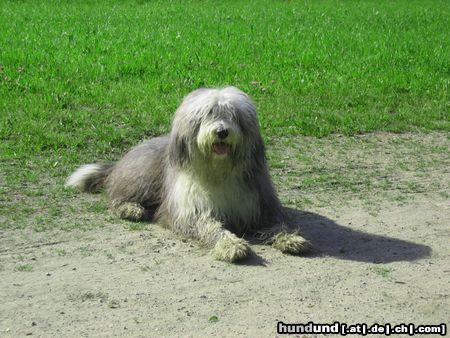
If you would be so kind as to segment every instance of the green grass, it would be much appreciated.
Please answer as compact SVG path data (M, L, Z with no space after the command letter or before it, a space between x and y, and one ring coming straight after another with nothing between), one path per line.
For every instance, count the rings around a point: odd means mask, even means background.
M393 270L392 269L392 268L381 266L375 266L372 270L378 275L384 278L390 278Z
M16 267L16 271L25 272L29 272L33 271L33 266L30 264L21 264L23 265L19 265Z
M33 219L35 229L43 230L77 210L70 206L62 210L61 204L73 196L61 187L62 180L78 164L100 159L115 159L126 149L143 139L169 131L173 113L184 95L201 86L234 85L251 94L259 111L261 128L265 138L305 135L321 137L336 133L348 135L375 131L450 130L448 106L449 100L450 38L448 34L450 7L445 0L413 1L203 1L0 1L0 214L17 223L16 227L25 226L24 218ZM101 218L105 222L105 202L91 199L83 210L85 217L76 222L59 224L60 229L87 228ZM330 183L330 172L303 177L302 186L310 189ZM334 182L346 182L342 175L333 173Z
M183 95L200 86L235 85L250 93L257 103L264 133L272 135L299 134L322 136L335 132L349 134L378 130L401 131L418 127L448 130L449 38L448 32L450 11L447 1L267 1L249 2L227 1L61 1L2 1L0 5L0 130L2 159L31 158L44 151L58 153L53 164L78 161L81 153L90 152L107 156L114 149L127 147L142 138L168 131L172 114Z
M219 317L215 315L211 316L208 320L209 322L214 323L219 321Z

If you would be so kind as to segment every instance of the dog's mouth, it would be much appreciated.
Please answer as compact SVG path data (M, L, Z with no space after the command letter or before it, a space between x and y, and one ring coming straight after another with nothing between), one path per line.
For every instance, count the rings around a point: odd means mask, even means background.
M224 142L215 142L214 144L213 142L212 148L213 152L218 155L228 155L231 151L230 145L229 145Z

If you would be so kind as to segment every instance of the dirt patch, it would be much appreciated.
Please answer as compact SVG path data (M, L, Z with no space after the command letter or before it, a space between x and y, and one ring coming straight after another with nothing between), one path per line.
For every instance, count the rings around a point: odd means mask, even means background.
M448 195L449 177L448 154L442 150L450 148L448 138L444 134L402 135L377 134L356 138L301 139L286 146L283 140L269 142L274 179L293 224L300 224L305 237L312 241L315 250L306 257L287 256L269 247L254 245L256 256L238 265L214 261L207 251L194 242L176 237L169 231L151 224L134 225L111 217L105 209L97 204L105 202L102 196L79 195L63 192L72 205L62 204L60 213L55 213L54 222L61 222L63 231L54 226L45 231L34 231L32 215L24 229L17 226L0 231L0 336L176 336L276 336L276 322L295 323L383 323L448 324L450 266L449 262L450 206ZM81 220L102 226L77 228L66 224L78 224ZM380 184L379 177L389 182ZM12 220L6 213L3 218Z

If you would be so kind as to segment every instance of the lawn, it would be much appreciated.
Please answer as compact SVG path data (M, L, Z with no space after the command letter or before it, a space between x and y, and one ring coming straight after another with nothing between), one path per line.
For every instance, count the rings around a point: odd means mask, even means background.
M282 136L295 137L301 135L323 137L333 133L349 135L379 131L449 130L449 51L450 37L445 27L449 27L450 8L447 1L221 1L4 1L0 4L0 191L19 191L20 184L29 184L46 178L60 181L78 164L97 159L115 159L126 149L143 139L168 131L173 113L183 96L197 87L234 85L249 93L257 105L263 134L266 139Z
M30 157L40 151L59 151L76 159L79 152L88 149L95 153L109 152L111 148L124 148L139 139L168 131L172 114L183 95L200 86L234 85L248 92L257 102L264 135L299 134L323 136L333 133L355 134L381 130L400 132L417 128L449 130L449 34L445 27L449 27L450 8L447 1L268 1L249 2L227 1L219 3L214 1L68 1L64 2L2 1L0 7L0 125L2 159Z

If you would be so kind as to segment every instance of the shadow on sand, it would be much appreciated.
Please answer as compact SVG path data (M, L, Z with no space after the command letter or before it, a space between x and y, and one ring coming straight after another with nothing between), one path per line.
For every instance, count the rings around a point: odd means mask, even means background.
M295 209L285 208L289 225L299 225L302 235L312 243L313 249L309 257L321 256L325 255L347 260L377 263L386 263L400 261L413 261L431 255L431 248L427 246L386 236L377 235L350 229L350 228L340 225L329 219L316 213L304 212Z
M285 212L287 216L287 225L295 230L299 225L302 236L310 241L313 248L311 252L301 256L309 258L326 256L335 257L339 259L349 260L379 264L400 261L412 261L429 256L432 250L427 246L386 236L377 235L359 231L340 225L332 220L318 214L309 212L305 212L289 208L285 208ZM262 257L254 253L252 255L238 264L243 265L257 265L266 266L268 262Z

